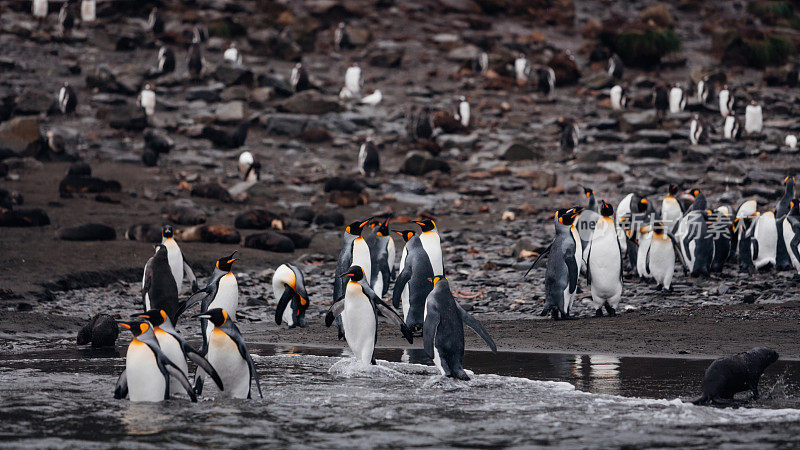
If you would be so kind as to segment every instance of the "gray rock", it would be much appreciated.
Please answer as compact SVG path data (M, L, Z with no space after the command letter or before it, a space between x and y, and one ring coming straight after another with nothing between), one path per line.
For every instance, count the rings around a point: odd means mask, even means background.
M220 98L219 90L212 87L200 86L192 87L186 90L185 97L187 101L192 101L201 100L210 103L218 102Z
M577 159L578 161L588 163L595 163L603 161L613 161L617 159L617 153L613 151L604 150L598 149L592 149L587 151L583 151L578 154Z
M655 158L668 159L670 155L669 147L664 145L650 144L643 144L634 144L625 147L624 152L625 156L636 158Z
M396 41L380 41L376 43L376 47L368 51L366 56L370 65L378 67L395 68L400 66L404 53L403 49Z
M257 80L258 87L270 87L274 89L276 94L285 97L292 96L294 93L289 82L282 78L271 74L259 74Z
M56 99L55 95L49 95L37 89L31 89L33 90L28 90L16 98L15 114L20 115L33 115L41 113L46 113L55 108L55 103Z
M430 157L427 153L412 151L407 154L400 170L403 173L411 175L423 175L429 172L438 170L446 173L450 173L451 169L449 164L445 161L435 158Z
M212 75L214 79L221 82L227 86L240 85L252 85L254 81L254 77L253 72L243 67L234 65L229 63L223 63L218 65Z
M260 87L253 90L251 94L252 101L262 104L262 105L267 103L275 97L276 93L275 88L269 87Z
M331 112L338 112L343 110L343 106L338 101L335 97L326 96L317 91L311 90L307 90L296 94L281 103L278 107L281 111L300 114L306 114L319 115Z
M656 112L653 110L647 110L643 111L627 112L620 115L620 127L621 131L629 133L639 130L649 128L655 128L657 121Z
M608 73L604 72L600 72L587 76L583 78L582 83L586 88L593 90L600 90L610 88L614 85L614 80Z
M235 122L239 122L245 118L245 112L244 103L241 101L232 101L218 106L215 112L215 117L217 121L226 123Z
M294 136L302 132L305 128L309 120L307 116L294 114L283 114L278 113L274 114L269 114L261 117L260 120L266 129L267 134L290 136Z
M464 149L471 148L474 146L478 139L477 133L472 133L468 135L454 134L444 134L437 136L436 140L437 144L443 148L460 148Z
M120 83L117 79L117 76L107 67L102 65L88 72L86 76L86 87L92 89L92 88L97 89L102 92L117 93L128 95L132 95L137 92L137 88L131 88L129 85Z
M542 149L532 148L522 143L513 142L506 145L504 149L501 150L501 158L508 161L517 161L539 159L543 159Z
M133 104L126 104L126 105L109 109L105 117L111 127L113 128L133 130L142 130L147 127L147 118L143 109ZM102 111L98 111L99 116Z
M668 131L655 129L643 129L638 131L631 136L631 139L635 141L641 141L639 140L647 141L651 143L658 143L662 144L667 143L671 140L672 133Z
M7 122L0 123L0 158L11 156L31 156L36 154L40 150L42 143L41 132L39 126L39 120L34 116L23 116L13 118Z
M461 63L465 63L474 60L482 51L476 46L470 44L465 46L455 48L449 51L446 57L449 60Z

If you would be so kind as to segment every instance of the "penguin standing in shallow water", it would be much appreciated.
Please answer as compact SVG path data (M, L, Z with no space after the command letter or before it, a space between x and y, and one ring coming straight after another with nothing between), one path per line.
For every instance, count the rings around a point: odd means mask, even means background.
M393 293L393 305L397 308L403 308L405 324L414 332L419 333L422 329L424 321L425 300L433 287L428 280L434 277L435 273L430 256L423 244L421 235L414 236L409 232L404 232L404 238L408 238L404 250L404 257L400 268L400 272L395 282Z
M342 277L347 270L352 266L356 265L364 269L366 273L371 273L371 255L368 245L362 236L363 228L373 219L370 218L362 222L354 222L346 227L343 237L343 245L338 258L337 265L334 276L333 297L333 302L337 302L344 298L346 282ZM341 340L344 336L344 329L341 323L341 319L337 319L338 337Z
M173 322L176 323L181 313L181 304L179 303L177 285L171 269L167 247L162 244L156 246L156 250L155 255L148 260L145 266L143 275L141 292L143 303L143 311L147 311L152 309L165 310Z
M397 313L381 300L370 287L366 279L364 270L358 266L353 266L341 277L348 281L345 288L345 296L343 300L332 305L325 318L325 324L329 327L337 317L341 317L347 343L353 353L362 364L376 364L374 356L374 347L377 340L377 319L378 313L394 324L399 326L402 333L409 343L413 343L412 333Z
M365 238L370 250L371 264L372 269L369 282L376 294L382 298L387 294L390 280L394 274L394 263L396 251L394 242L390 235L389 223L391 215L379 225L374 234L370 235L369 239Z
M185 277L191 284L191 288L193 293L198 290L198 286L195 274L190 266L185 259L177 243L174 239L174 230L172 225L167 224L162 226L162 245L166 248L170 269L175 281L179 296L182 291L183 283Z
M252 398L251 385L254 380L260 397L263 398L258 374L252 359L241 334L231 317L224 309L214 308L195 316L209 322L214 327L209 335L208 346L206 358L219 375L225 388L221 393L223 397L234 398ZM195 389L198 393L202 394L202 383L198 383Z
M596 224L587 254L586 267L587 283L590 284L593 304L596 311L596 316L602 316L604 306L609 316L616 316L616 309L620 302L622 290L622 255L617 238L616 227L614 221L614 211L611 205L603 201L600 208L601 217Z
M442 375L466 381L470 380L462 366L464 350L464 324L470 326L487 344L493 353L497 352L496 346L491 337L481 324L463 309L455 300L450 289L448 280L443 276L437 276L432 279L433 288L427 298L423 331L423 343L426 354L432 359Z
M376 175L380 170L380 160L378 150L371 137L368 137L364 143L360 146L358 157L358 168L361 175L370 177Z
M299 268L291 264L283 264L276 269L272 280L273 294L278 301L276 309L275 320L276 324L280 326L283 321L291 328L298 327L306 327L305 313L309 306L310 300L305 287L303 273Z
M785 188L784 193L780 200L777 202L775 212L777 227L776 268L778 271L791 270L792 265L783 236L784 222L792 207L791 203L794 198L795 192L795 179L791 176L787 176L784 180Z
M177 366L162 352L151 324L144 322L125 322L119 321L119 325L131 331L134 337L128 347L126 357L126 367L118 379L115 389L114 398L119 399L129 397L131 402L158 402L170 399L170 379L174 377L188 394L192 402L196 402L197 398L188 380Z
M145 319L154 327L154 332L160 348L166 357L177 366L188 381L188 366L186 362L187 357L201 369L210 375L221 391L225 389L219 376L207 360L184 340L174 327L165 310L149 310L142 314L135 314L134 317ZM170 377L170 394L177 394L183 392L183 388L180 382L174 375Z

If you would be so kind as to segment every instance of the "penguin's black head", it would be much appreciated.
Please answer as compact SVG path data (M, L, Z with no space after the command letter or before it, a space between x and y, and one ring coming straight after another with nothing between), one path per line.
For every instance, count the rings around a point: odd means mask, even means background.
M405 242L408 242L414 235L415 234L413 230L405 230L401 231L394 231L403 238Z
M372 221L372 216L370 218L364 221L358 221L354 222L347 226L345 231L349 234L356 236L360 236L362 232L364 227Z
M376 235L380 237L385 237L389 236L390 232L389 226L389 222L391 218L391 215L390 215L382 222L380 224L377 231L376 230Z
M358 282L364 278L364 273L363 269L359 266L351 266L346 273L341 276L344 278L348 278L352 281Z
M702 192L699 188L694 188L689 192L693 197L697 198Z
M574 207L568 209L564 208L557 210L555 214L556 220L563 225L570 226L573 224L575 219L579 216L583 209L582 207Z
M150 324L146 322L142 321L117 321L118 325L119 325L126 329L130 330L134 337L137 337L146 332L150 329Z
M614 210L612 205L603 200L601 204L600 210L600 214L605 217L612 217L614 213Z
M167 224L162 226L162 237L166 238L170 238L174 237L174 230L172 225Z
M428 279L429 282L433 284L433 286L436 286L437 283L442 280L446 280L446 277L443 275L438 275L436 276Z
M224 272L230 272L232 265L239 258L235 258L236 250L230 256L221 258L216 262L216 268Z
M589 198L593 195L594 195L594 193L593 189L584 187L583 189L586 197Z
M205 319L210 321L215 327L219 327L223 325L229 318L228 312L221 308L215 308L209 310L204 313L198 314L192 317L196 318Z
M421 232L426 232L434 230L436 226L435 222L431 219L426 219L422 221L416 221L415 223L419 225L421 228Z
M642 197L637 204L637 209L639 213L646 213L648 209L649 203L648 205L648 201L646 198Z
M665 228L663 222L659 221L657 221L653 223L653 227L652 227L654 234L658 235L662 235L664 232Z
M792 176L786 176L784 180L784 184L789 184L790 180L793 185L795 182L795 178Z
M674 196L678 194L679 189L677 185L671 185L673 184L669 185L668 192L670 196Z
M131 315L133 316L131 317L144 319L151 323L155 327L162 325L167 319L167 315L164 310L152 309L144 313Z

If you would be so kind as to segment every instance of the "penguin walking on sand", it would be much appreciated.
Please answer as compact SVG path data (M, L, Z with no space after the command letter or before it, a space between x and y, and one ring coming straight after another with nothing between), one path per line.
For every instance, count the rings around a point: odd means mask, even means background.
M75 22L75 18L73 13L70 7L70 2L65 2L62 6L59 13L58 20L59 28L59 32L61 36L66 36L71 32L74 27Z
M750 104L746 107L745 116L745 132L748 134L759 134L762 132L763 124L762 107L753 99Z
M149 32L155 35L160 34L164 32L164 21L157 7L153 7L149 15L147 23L147 27Z
M690 124L690 141L693 145L704 144L708 143L708 127L706 121L697 114L695 113L692 117Z
M210 364L218 373L225 390L221 392L221 396L227 398L252 399L252 394L251 386L254 381L260 397L263 398L258 374L253 361L242 336L231 315L225 310L221 308L213 308L194 316L208 322L213 327L209 335L206 358ZM202 392L201 377L195 387L199 396Z
M58 96L58 103L59 109L62 114L69 114L74 112L76 108L77 104L77 96L73 88L67 81L61 84Z
M579 141L580 135L578 126L576 122L573 118L567 118L560 121L561 130L560 147L561 151L570 155L574 153Z
M120 322L119 325L131 331L134 336L127 349L125 370L120 375L115 387L114 398L119 400L128 396L131 402L157 402L170 399L170 380L174 377L188 394L192 402L196 402L197 398L187 378L175 364L162 352L151 324L142 321Z
M371 218L361 222L356 221L347 226L343 235L343 244L338 259L333 282L333 302L337 302L344 298L346 282L342 277L345 272L352 266L356 265L362 268L367 273L372 273L370 249L368 245L362 236L364 227L373 219ZM344 338L344 329L339 318L337 319L338 333L338 339Z
M614 222L614 211L611 205L603 201L600 207L600 218L596 223L587 253L586 269L587 282L590 286L592 298L596 316L602 316L604 307L609 316L614 316L621 298L622 288L622 255L617 238L616 226Z
M191 79L196 80L201 78L203 70L204 62L199 42L192 42L187 53L187 69Z
M624 72L624 66L623 62L619 56L615 53L608 59L607 70L608 75L617 80L621 80Z
M782 222L782 234L785 248L792 266L800 275L800 209L798 201L792 200L790 203L790 210Z
M167 74L173 72L175 68L175 55L172 49L166 46L162 46L159 50L158 55L157 74L162 75Z
M370 285L378 296L382 298L387 294L389 287L389 283L394 274L394 263L396 251L394 242L390 235L389 223L391 216L390 216L380 223L375 232L364 238L370 249L372 271L369 280Z
M409 296L410 295L408 282L403 288L400 293L398 302L393 302L393 306L402 310L404 322L407 320L410 307ZM399 266L401 271L403 270L408 252L407 248L409 240L413 238L415 234L413 230L404 230L402 231L395 231L395 233L401 236L404 241L404 246L401 253L400 263ZM396 270L392 267L393 272Z
M653 105L658 117L662 118L670 108L670 93L667 87L663 83L659 83L654 87L653 98Z
M90 24L96 20L96 0L81 0L81 20L83 24Z
M470 379L462 366L464 350L464 325L471 327L486 343L494 354L498 352L495 343L483 326L457 303L453 296L447 279L443 276L436 276L431 281L434 286L426 300L424 324L423 329L423 343L426 354L432 359L442 375L466 381Z
M368 137L364 143L360 147L358 157L358 168L361 175L369 177L375 176L380 170L380 159L378 150L371 137Z
M546 267L545 282L545 302L544 307L540 315L545 316L551 314L553 319L568 319L577 288L579 272L579 266L576 257L576 243L570 228L583 208L579 208L560 209L555 212L555 229L556 233L553 241L540 255L531 266L530 271L544 255L549 255Z
M32 12L33 16L39 20L40 26L44 22L47 16L48 12L48 0L33 0L32 5Z
M363 86L362 71L359 65L352 63L347 69L345 73L345 85L340 92L340 98L347 99L357 99L361 97L361 90Z
M272 280L273 294L276 300L278 300L275 317L276 324L279 325L284 321L290 328L299 327L303 328L307 326L305 316L306 311L311 303L305 287L304 276L302 272L298 267L291 264L282 264L276 270Z
M779 271L792 270L792 263L784 239L783 232L785 228L784 222L791 209L795 194L795 178L791 176L787 176L784 180L785 189L783 195L776 204L775 213L777 228L776 269Z
M140 93L137 100L137 105L142 108L145 112L147 116L151 116L154 114L156 105L156 94L154 89L152 85L148 83L144 87Z
M302 63L298 62L295 65L292 70L290 78L290 82L293 92L300 92L304 90L307 90L312 88L307 71L306 72L305 68Z
M796 136L792 134L790 134L785 137L784 143L788 149L793 151L796 150L797 146L798 140Z
M374 356L374 348L377 341L377 318L379 314L394 324L400 327L401 332L409 343L413 343L412 333L400 316L385 303L378 296L370 287L365 276L365 271L359 266L353 265L341 277L346 280L344 300L332 304L325 318L325 324L329 327L337 317L341 317L342 324L348 345L355 356L362 364L376 364Z
M741 133L741 126L739 122L736 118L734 111L730 111L725 117L723 128L723 137L729 140L734 141L738 139Z
M554 70L549 67L540 67L537 71L537 84L539 91L543 93L544 97L548 100L552 100L553 96L554 96L556 79Z
M527 59L524 54L519 54L514 62L514 71L516 79L518 85L526 85L529 79L531 71L531 67Z
M250 182L260 181L260 175L261 163L255 160L255 158L252 153L248 151L245 151L240 154L238 162L238 170L243 181Z
M628 98L623 87L619 85L615 85L609 92L609 96L612 108L612 109L617 110L622 110L627 108L628 102Z
M196 277L191 267L185 259L177 243L174 238L174 229L172 225L167 224L162 226L162 245L166 248L170 269L176 283L177 291L180 296L185 278L191 283L191 288L193 293L198 290L198 286Z
M734 111L734 105L735 101L734 97L727 84L726 83L720 91L718 96L720 113L722 117L726 117L726 116Z
M242 55L235 42L231 42L228 47L223 54L224 61L237 66L242 66Z
M675 259L675 254L674 243L668 233L669 228L662 221L657 221L653 224L651 240L646 257L646 270L656 282L656 290L664 289L671 290L671 283L674 275Z
M171 268L167 247L163 243L155 246L156 252L147 262L144 269L141 292L144 312L152 309L165 310L173 323L177 323L180 313L181 304L179 302L177 284Z
M470 124L470 106L467 99L462 95L458 100L456 110L454 114L454 118L461 123L462 127L468 128Z
M705 76L699 80L697 84L697 101L701 104L708 104L712 102L714 93L713 91L714 87L709 81L709 76Z
M188 380L188 371L187 358L193 362L202 370L209 374L222 392L224 387L220 378L216 371L205 358L185 341L177 331L164 310L149 310L142 314L136 314L132 317L135 317L147 320L152 326L160 348L166 357L179 368L184 377ZM183 392L183 387L178 379L174 375L170 377L170 394L178 394Z
M669 92L669 109L670 113L678 113L684 110L686 103L686 95L683 89L677 84L671 84L671 88Z

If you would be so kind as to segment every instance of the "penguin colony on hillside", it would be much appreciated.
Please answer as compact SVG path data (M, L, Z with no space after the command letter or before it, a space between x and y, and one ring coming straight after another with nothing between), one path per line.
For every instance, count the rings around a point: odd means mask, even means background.
M784 195L772 211L759 212L754 200L743 202L736 210L724 205L712 210L702 192L696 188L678 198L679 188L671 185L658 210L648 199L631 192L615 208L587 189L588 206L558 209L554 215L555 239L539 257L547 256L543 315L569 319L582 272L586 275L596 315L615 315L623 295L622 273L627 269L643 279L654 279L658 288L671 289L676 256L686 273L699 277L720 270L729 259L737 258L740 269L750 272L772 266L780 270L795 268L800 274L800 202L794 199L794 178L786 178ZM146 264L142 281L142 312L118 324L134 334L127 351L126 366L116 385L115 398L129 397L133 401L160 401L183 391L195 402L208 375L224 397L251 398L253 384L262 395L258 373L236 322L238 283L232 271L236 253L217 259L212 276L201 289L173 237L173 228L167 224L162 231L162 241ZM378 316L392 323L411 344L414 336L422 337L424 348L442 375L467 380L462 364L464 345L463 324L470 326L496 352L496 346L486 330L456 302L446 277L438 228L431 218L416 222L422 231L395 230L404 240L399 269L395 266L396 252L388 218L354 222L346 228L333 282L333 302L325 318L326 327L337 323L339 339L344 338L359 362L374 365ZM761 106L753 99L744 109L744 127L736 120L736 94L726 85L716 86L706 76L696 86L697 101L714 105L715 90L725 140L762 132L764 123ZM275 322L292 327L307 327L306 314L310 300L300 268L285 263L276 269L272 282L277 304ZM427 140L445 126L467 130L475 120L467 97L459 97L448 114L452 121L442 120L429 106L408 109L408 136L415 140ZM556 75L552 67L531 64L523 53L512 64L518 85L533 84L547 101L555 101ZM368 105L381 103L383 96L379 89L364 96L364 73L355 61L347 67L339 97ZM651 101L659 116L678 113L686 109L688 94L678 83L655 85ZM204 26L196 26L185 64L192 79L199 79L206 68L201 46L208 39ZM201 350L192 348L174 328L182 315L197 304ZM380 172L379 148L369 136L358 150L358 171L365 177ZM220 147L235 148L244 144L249 126L245 121L232 132L210 128L203 134ZM580 130L574 118L560 118L562 151L573 154L580 143ZM714 128L707 118L695 113L689 124L691 144L705 144ZM151 79L176 70L175 52L167 46L161 46ZM249 151L239 157L239 169L244 182L258 182L260 164ZM157 85L146 83L136 101L149 118L157 110ZM294 65L289 82L294 93L315 87L303 63ZM58 106L63 115L75 112L78 102L74 89L64 82L58 92ZM171 147L169 139L145 134L148 150L143 157L145 164L156 165L159 149ZM616 83L608 92L612 109L623 110L631 104L625 86ZM67 35L76 23L68 1L59 12L59 31ZM243 54L233 41L223 53L224 64L243 66ZM352 47L344 21L335 29L334 44L337 51ZM147 19L148 33L163 34L165 22L155 7ZM622 59L613 54L608 62L608 75L620 81L624 71ZM489 54L480 51L471 65L477 74L489 72ZM95 21L95 0L81 1L81 22ZM48 0L33 0L32 14L43 21L48 13ZM794 150L798 138L788 134L784 144ZM191 296L181 299L185 280L191 284ZM47 134L51 148L58 148L58 136ZM392 305L383 302L393 280ZM187 359L197 366L192 385Z

